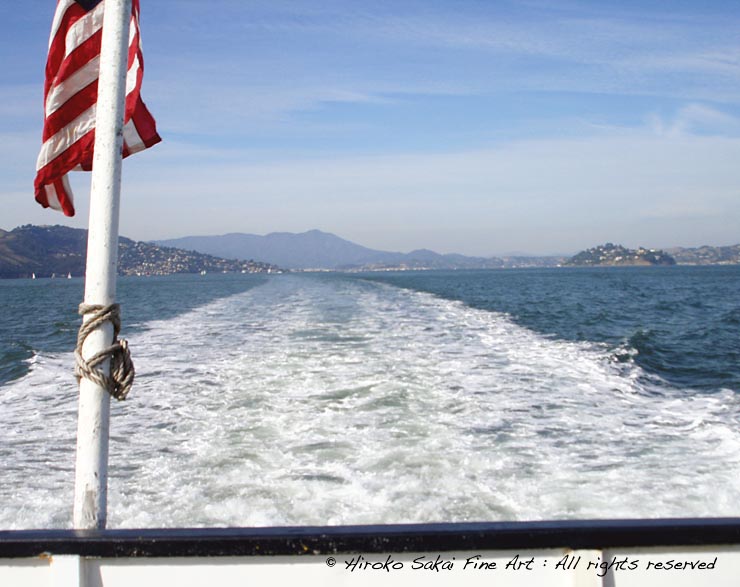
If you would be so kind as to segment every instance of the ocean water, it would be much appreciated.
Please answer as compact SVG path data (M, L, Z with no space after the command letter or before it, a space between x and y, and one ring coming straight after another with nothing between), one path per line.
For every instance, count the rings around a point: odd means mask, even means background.
M223 275L120 279L119 296L124 312L124 336L129 340L138 372L130 399L112 404L108 526L115 527L243 526L740 515L740 267L675 267L255 276ZM68 527L71 523L77 390L71 371L81 280L0 280L0 528Z

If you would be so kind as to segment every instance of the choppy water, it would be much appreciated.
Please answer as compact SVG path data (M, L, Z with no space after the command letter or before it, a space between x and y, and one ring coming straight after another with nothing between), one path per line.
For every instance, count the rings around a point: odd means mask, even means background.
M119 290L138 375L131 399L113 405L109 507L109 527L324 524L573 518L739 515L740 499L740 417L737 322L740 311L738 268L671 268L642 270L509 271L350 276L336 275L220 276L122 280ZM77 388L70 373L81 283L1 282L0 441L0 528L63 527L71 523ZM25 313L31 299L41 315L36 326Z

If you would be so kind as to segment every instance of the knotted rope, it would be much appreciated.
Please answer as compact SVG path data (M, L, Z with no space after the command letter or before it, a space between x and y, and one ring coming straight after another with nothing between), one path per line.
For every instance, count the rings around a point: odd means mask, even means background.
M82 303L79 307L79 314L92 316L84 322L78 331L77 344L75 351L75 377L79 380L83 377L94 382L109 392L111 396L119 400L125 399L131 388L135 373L133 363L131 359L127 341L117 339L121 327L120 310L119 304L104 305L92 305ZM96 353L87 360L82 357L82 346L88 335L107 321L112 323L114 330L113 342L111 346ZM110 357L110 375L107 375L96 367Z

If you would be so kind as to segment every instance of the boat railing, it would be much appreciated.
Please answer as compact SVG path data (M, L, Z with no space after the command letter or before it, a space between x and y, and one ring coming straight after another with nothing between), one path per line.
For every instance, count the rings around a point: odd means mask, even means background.
M704 585L740 585L740 518L689 518L685 519L596 520L298 527L122 529L96 530L0 530L0 585L77 585L87 587L130 585L244 585L295 582L305 585L415 585L456 584L469 585L614 587Z

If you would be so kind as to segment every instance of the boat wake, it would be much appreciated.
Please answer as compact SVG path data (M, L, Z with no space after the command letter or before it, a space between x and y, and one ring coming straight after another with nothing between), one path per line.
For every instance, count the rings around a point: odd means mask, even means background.
M475 309L426 294L342 276L280 276L260 286L162 321L154 321L129 339L138 374L130 400L112 406L109 527L294 525L576 518L653 517L737 515L740 491L740 405L730 390L705 395L670 386L630 361L616 361L605 346L552 339L518 326L504 315ZM76 391L70 354L39 355L26 376L0 388L5 406L0 419L0 442L5 482L0 489L0 527L61 527L70 524L76 424Z

